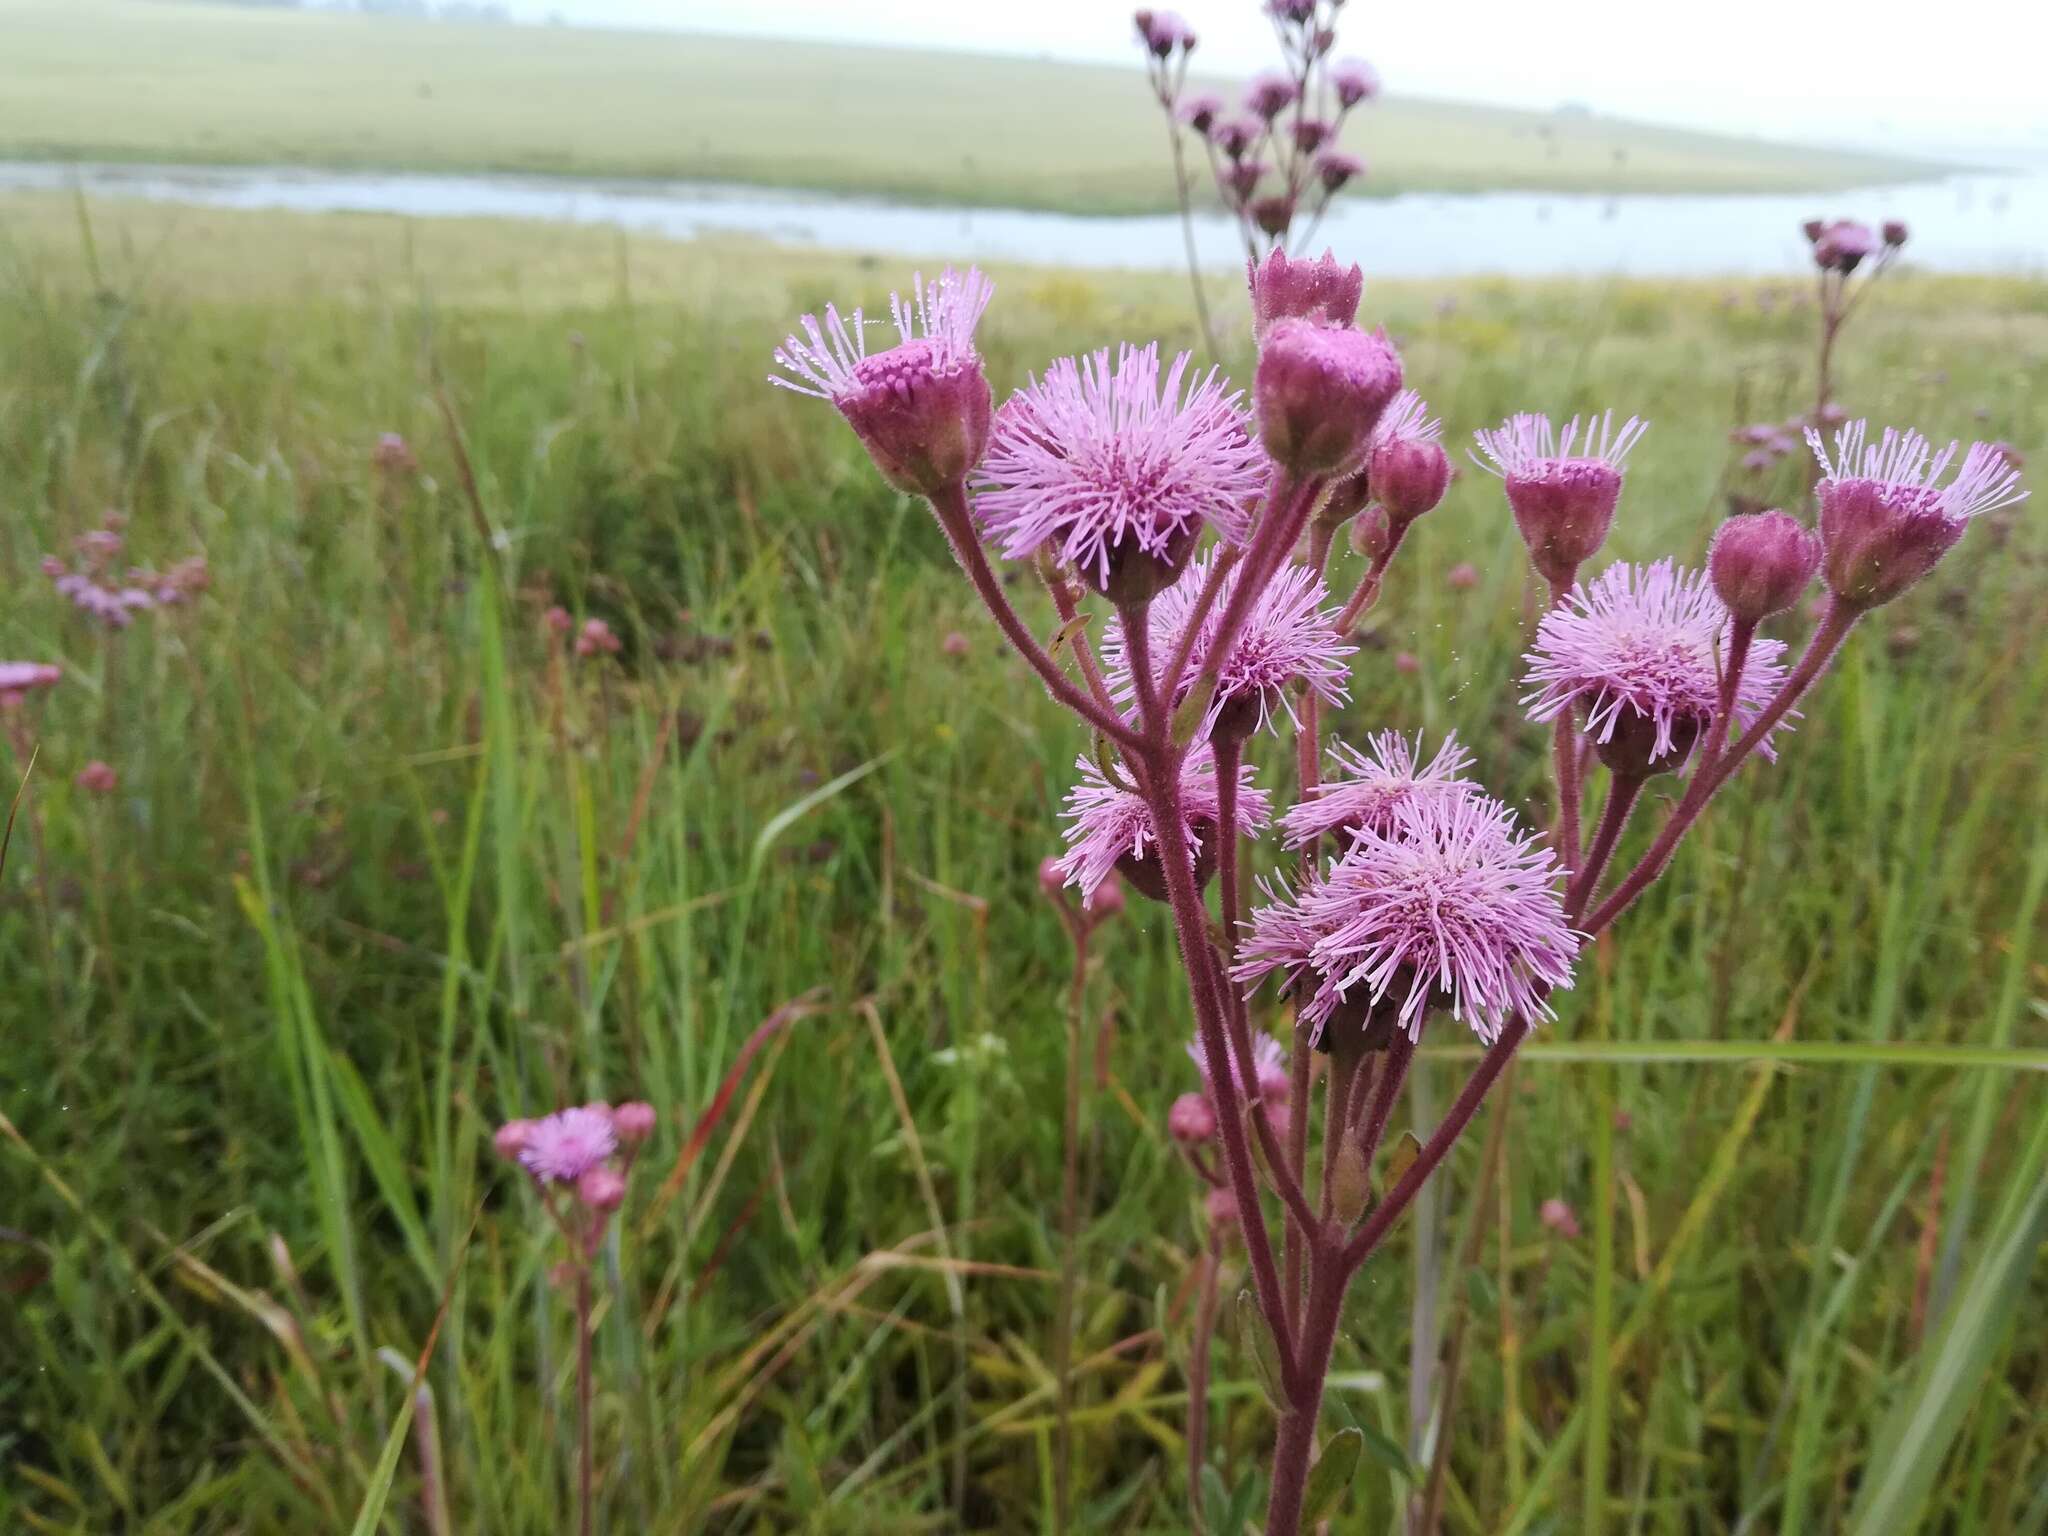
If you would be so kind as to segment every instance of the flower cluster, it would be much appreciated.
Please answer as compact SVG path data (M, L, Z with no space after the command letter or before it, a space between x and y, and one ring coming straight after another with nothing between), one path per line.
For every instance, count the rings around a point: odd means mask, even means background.
M81 536L75 541L76 557L69 562L54 555L45 556L40 567L58 592L83 613L112 629L128 628L136 613L179 606L206 590L210 583L210 570L205 556L188 557L161 573L144 567L130 567L124 572L116 569L116 562L126 540L110 520L110 524Z
M625 1200L628 1176L640 1147L652 1133L657 1119L653 1106L639 1100L614 1105L595 1101L534 1119L515 1119L501 1126L493 1138L498 1152L524 1169L547 1198L548 1209L578 1252L593 1253L607 1221ZM571 1188L586 1219L560 1209L552 1197L555 1187Z
M1507 512L1549 600L1524 665L1524 716L1550 732L1555 811L1538 832L1472 776L1474 755L1448 735L1433 750L1391 729L1325 744L1322 724L1350 701L1351 623L1371 605L1411 523L1442 501L1451 479L1440 424L1411 390L1392 340L1359 324L1360 270L1275 252L1251 270L1256 357L1249 402L1220 375L1135 345L1055 362L993 413L971 333L990 296L977 272L922 286L916 325L898 309L902 344L866 379L859 324L811 318L780 355L845 414L890 482L926 497L974 592L1016 654L1089 735L1063 808L1065 852L1038 872L1075 938L1074 1022L1087 986L1088 934L1126 891L1166 905L1188 984L1203 1089L1176 1097L1164 1122L1181 1155L1208 1185L1210 1275L1226 1228L1246 1244L1259 1312L1310 1413L1331 1342L1285 1293L1267 1206L1287 1225L1286 1254L1309 1296L1338 1296L1465 1129L1518 1047L1572 982L1578 956L1655 880L1731 774L1771 756L1854 623L1928 573L1979 516L2023 497L2014 457L1996 443L1936 449L1919 435L1847 423L1816 453L1818 526L1777 508L1727 518L1695 570L1667 557L1588 572L1621 513L1630 458L1647 430L1639 417L1518 415L1475 435L1474 460L1502 480ZM1374 1167L1422 1031L1438 1015L1465 1024L1486 1047L1480 1066L1429 1140L1395 1171ZM1265 1530L1298 1536L1310 1436L1281 1438ZM1651 775L1683 771L1658 832L1632 865L1616 861ZM1245 757L1258 732L1291 739L1301 792L1282 807ZM1818 576L1830 598L1798 660L1759 626L1801 603ZM991 548L1041 577L1055 617L1027 621L989 560ZM1183 61L1191 42L1178 20L1156 12L1140 23L1155 59ZM1334 533L1348 521L1364 566L1341 603L1332 596ZM1279 78L1257 84L1251 106L1269 137L1302 86ZM1462 561L1445 579L1475 602L1509 587L1505 574ZM1283 30L1316 22L1326 0L1273 0ZM1305 1151L1320 1078L1323 1186L1315 1190ZM1253 1017L1266 983L1292 1006L1267 1034ZM1254 876L1255 844L1277 820L1283 848ZM1069 1059L1069 1159L1080 1080L1077 1054ZM1583 837L1579 817L1603 780L1598 823ZM1100 621L1082 605L1091 590L1115 611Z
M1147 56L1148 83L1175 133L1175 154L1180 157L1179 131L1184 125L1200 141L1220 199L1236 218L1253 253L1282 250L1298 221L1319 222L1335 194L1365 174L1365 161L1341 147L1342 132L1353 110L1380 95L1377 71L1361 59L1334 59L1337 14L1344 0L1269 0L1266 8L1274 24L1281 54L1281 68L1253 78L1235 111L1218 95L1184 93L1188 57L1195 45L1195 35L1172 13L1140 9L1134 17L1137 37Z

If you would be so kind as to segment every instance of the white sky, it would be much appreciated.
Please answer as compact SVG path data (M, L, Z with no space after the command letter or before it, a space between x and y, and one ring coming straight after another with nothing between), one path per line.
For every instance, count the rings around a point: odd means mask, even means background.
M1729 131L1897 149L2048 158L2048 0L1708 0L1564 0L1548 6L1525 0L1351 0L1340 24L1340 50L1372 59L1392 92L1541 108L1574 101L1613 114ZM671 28L1052 56L1136 65L1127 4L1117 0L558 0L508 0L513 14L527 20L555 14L575 24ZM1271 32L1257 0L1181 0L1175 5L1203 38L1197 61L1219 72L1248 72L1271 61Z

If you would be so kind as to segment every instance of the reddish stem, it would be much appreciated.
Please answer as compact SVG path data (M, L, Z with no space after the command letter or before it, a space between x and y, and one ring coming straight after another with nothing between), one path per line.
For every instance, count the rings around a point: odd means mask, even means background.
M1069 680L1020 620L989 565L972 528L964 486L956 483L931 497L930 502L957 560L1002 632L1014 648L1038 674L1057 701L1118 744L1135 749L1139 737L1112 713L1106 712Z

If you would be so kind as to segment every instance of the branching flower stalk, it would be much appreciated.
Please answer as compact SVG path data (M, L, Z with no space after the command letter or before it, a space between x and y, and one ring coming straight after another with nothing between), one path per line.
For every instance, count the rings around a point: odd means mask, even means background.
M1338 191L1365 175L1365 161L1339 147L1350 112L1379 95L1380 81L1372 66L1359 59L1332 60L1341 0L1267 0L1264 8L1273 25L1282 67L1254 78L1235 114L1219 95L1186 91L1189 57L1197 45L1196 33L1173 11L1144 8L1134 12L1135 34L1145 54L1147 81L1167 126L1191 286L1208 354L1219 356L1196 248L1183 131L1200 140L1218 199L1237 223L1249 262L1255 267L1263 255L1287 249L1296 225L1307 223L1296 248L1307 248Z
M1544 833L1529 830L1471 774L1485 754L1380 731L1361 748L1321 739L1324 715L1348 701L1349 625L1375 601L1408 529L1446 494L1449 459L1388 338L1357 327L1362 272L1273 252L1251 275L1257 362L1250 397L1151 346L1058 361L996 411L973 336L991 293L981 274L947 272L892 305L897 344L871 353L862 315L813 317L775 354L786 386L831 402L893 485L930 503L974 591L1049 692L1086 728L1056 873L1088 903L1110 878L1169 909L1192 1010L1201 1089L1173 1102L1167 1129L1206 1194L1211 1273L1226 1234L1243 1243L1251 1285L1240 1306L1276 1418L1266 1533L1291 1536L1336 1511L1358 1431L1318 1439L1323 1392L1348 1290L1462 1136L1592 939L1661 874L1722 785L1752 760L1769 761L1857 619L1924 577L1980 513L2021 499L2017 473L1994 444L1937 451L1917 434L1846 425L1829 445L1808 433L1820 467L1818 532L1780 511L1730 518L1700 572L1664 560L1586 573L1615 519L1642 421L1524 415L1475 436L1476 460L1501 476L1514 525L1551 594L1521 681L1528 719L1553 731L1557 813ZM1449 1017L1486 1046L1479 1063L1427 1138L1384 1148L1424 1028ZM1049 649L1012 607L983 547L1041 566L1063 630ZM1829 591L1829 613L1795 661L1759 626L1800 601L1817 573ZM1210 1309L1199 1309L1190 1383L1190 1503L1200 1499ZM1246 758L1255 737L1293 738L1298 795L1282 808ZM1620 858L1651 779L1680 777L1677 802L1632 866ZM1324 585L1336 533L1348 525L1366 572L1341 602ZM1267 983L1290 1005L1293 1053L1252 1021L1253 1001ZM1298 863L1255 875L1254 842L1276 826ZM1090 645L1075 589L1105 597L1116 615ZM1603 775L1602 809L1582 849L1576 819ZM1318 1176L1308 1170L1317 1075L1323 1079ZM1077 685L1053 651L1080 658Z

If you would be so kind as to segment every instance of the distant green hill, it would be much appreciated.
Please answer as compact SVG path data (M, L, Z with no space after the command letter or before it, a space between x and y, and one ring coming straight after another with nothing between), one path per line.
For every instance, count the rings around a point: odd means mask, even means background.
M918 200L1103 212L1169 207L1171 191L1161 124L1136 70L1019 59L666 34L450 24L171 0L0 0L0 156L259 163L717 179L866 193ZM1581 114L1542 114L1393 98L1359 114L1350 145L1372 161L1371 191L1510 188L1611 191L1819 190L1925 173L1912 163L1664 129ZM1122 9L1105 7L1105 27L1122 27Z

